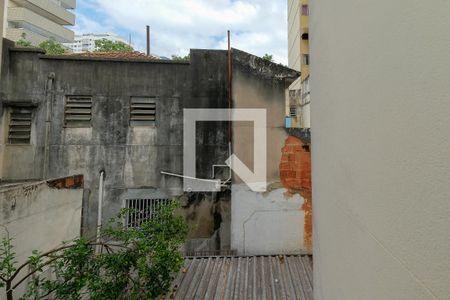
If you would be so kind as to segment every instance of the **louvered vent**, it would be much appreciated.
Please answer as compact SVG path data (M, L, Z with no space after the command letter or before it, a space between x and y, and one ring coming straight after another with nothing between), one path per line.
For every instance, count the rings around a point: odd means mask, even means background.
M156 217L159 210L164 206L171 204L171 199L126 199L124 205L128 212L125 216L124 220L124 224L126 228L136 228L142 225L146 221L150 220Z
M65 125L71 127L91 127L92 111L92 97L68 97L66 101L65 112Z
M30 142L31 133L32 113L32 108L26 107L22 107L20 108L13 108L11 109L9 129L9 133L8 140L9 144L29 144Z
M130 120L130 126L152 126L156 124L156 98L150 97L131 97Z

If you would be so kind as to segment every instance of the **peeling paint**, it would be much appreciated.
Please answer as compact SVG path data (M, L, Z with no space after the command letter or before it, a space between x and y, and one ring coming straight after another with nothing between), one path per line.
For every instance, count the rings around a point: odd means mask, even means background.
M288 190L285 194L286 197L291 197L295 194L301 195L304 199L304 203L301 208L304 212L305 216L304 229L304 245L308 250L312 250L312 200L311 177L311 155L309 151L309 146L305 144L298 138L290 135L286 140L283 148L282 149L282 155L280 165L280 176L282 184Z

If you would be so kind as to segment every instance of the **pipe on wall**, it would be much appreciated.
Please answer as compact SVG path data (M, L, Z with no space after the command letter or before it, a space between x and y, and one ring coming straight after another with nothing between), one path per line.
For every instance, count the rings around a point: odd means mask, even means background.
M103 197L104 189L103 191L104 183L105 171L101 169L100 173L99 184L98 205L98 212L97 225L96 244L97 242L96 251L99 255L100 254L102 249L101 245L99 245L101 237L102 219L102 215Z
M45 88L46 100L46 109L45 132L45 139L44 156L43 173L42 175L43 179L47 179L48 175L49 163L49 143L51 126L52 118L52 106L54 95L54 89L55 73L52 72L48 74Z

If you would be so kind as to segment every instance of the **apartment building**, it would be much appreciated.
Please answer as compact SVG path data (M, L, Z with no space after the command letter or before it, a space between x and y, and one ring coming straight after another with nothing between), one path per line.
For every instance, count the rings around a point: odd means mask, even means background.
M64 45L73 51L74 53L91 52L95 51L96 49L95 41L104 39L109 40L115 42L121 42L129 45L129 41L127 41L123 38L116 34L112 33L97 33L99 34L91 33L85 33L87 34L75 35L74 43L65 43Z
M309 69L309 0L288 0L288 66L291 68L301 72L301 77L289 87L289 95L286 101L286 126L297 128L310 128L310 124Z
M52 38L61 43L70 42L74 41L74 32L65 26L75 25L75 15L70 11L76 7L76 0L7 0L6 25L6 31L4 35L7 39L16 41L22 38L25 33L26 39L34 45L36 45L45 40Z

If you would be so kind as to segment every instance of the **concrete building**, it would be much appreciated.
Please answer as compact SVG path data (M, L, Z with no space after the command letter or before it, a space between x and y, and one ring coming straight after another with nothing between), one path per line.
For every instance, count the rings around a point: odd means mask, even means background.
M64 241L69 241L80 237L82 216L82 206L84 194L83 183L83 176L71 176L71 177L42 181L35 181L8 183L2 182L0 186L0 239L10 237L16 254L17 267L26 262L34 250L45 252L57 248ZM26 282L14 289L14 296L18 298L24 293ZM27 274L28 269L24 268L18 278ZM18 280L12 283L16 284Z
M75 35L74 43L64 43L64 47L65 46L73 51L73 53L92 52L96 50L95 41L104 39L115 42L121 42L125 44L129 44L129 41L127 41L123 38L113 33L97 33L99 34L91 33L85 33L87 34Z
M312 139L314 213L314 299L450 299L450 186L448 181L450 174L449 138L450 118L450 86L448 76L450 70L449 1L415 1L403 0L391 1L326 0L311 2L311 61L312 124L314 131Z
M76 0L6 0L7 4L7 27L5 37L14 41L18 41L25 33L26 40L30 41L33 45L37 45L41 42L52 38L61 43L68 42L72 42L74 38L74 33L65 26L75 25L75 15L70 11L76 7Z
M84 174L87 199L84 204L83 223L83 235L90 236L94 235L97 221L98 193L101 169L106 172L103 202L104 221L115 215L123 208L143 203L155 203L175 199L181 203L180 211L191 226L190 241L185 247L189 253L216 253L261 254L302 253L311 251L310 179L308 174L298 173L290 168L291 162L302 164L310 154L298 138L290 137L284 126L284 101L288 86L299 76L298 72L235 49L232 52L232 108L267 108L268 121L267 166L268 191L259 193L252 191L234 174L229 184L230 171L228 166L212 171L213 165L224 165L230 154L230 136L232 136L232 150L249 168L258 162L253 160L253 149L261 145L251 145L253 129L247 122L234 124L230 130L227 122L198 122L196 134L196 178L201 179L221 179L225 187L215 192L184 192L182 183L183 163L183 109L208 108L228 108L230 104L227 75L228 52L216 50L191 50L190 62L178 62L132 57L113 58L75 55L61 56L47 56L35 49L11 49L5 53L0 95L3 106L1 122L3 128L0 149L1 179L6 180L51 178L74 173ZM26 124L16 124L20 117ZM265 244L260 243L263 235Z
M288 66L301 72L301 77L294 82L289 88L290 91L289 96L286 100L286 120L288 127L299 128L311 128L310 119L309 74L309 0L288 0Z
M0 32L1 36L0 41L0 57L2 57L3 49L3 37L5 36L6 32L6 25L7 27L6 18L6 14L7 10L6 5L7 4L6 0L0 0ZM0 73L1 75L1 71L2 65L0 62Z

